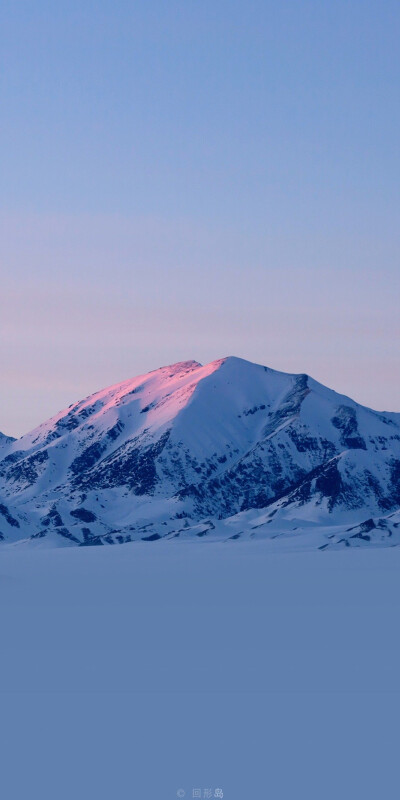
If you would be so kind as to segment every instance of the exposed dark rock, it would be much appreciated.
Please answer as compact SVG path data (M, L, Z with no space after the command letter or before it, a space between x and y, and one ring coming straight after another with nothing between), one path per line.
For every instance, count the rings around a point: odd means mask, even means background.
M96 515L91 511L84 508L78 508L70 511L70 515L86 523L95 522L97 519Z
M170 434L168 430L152 445L142 447L136 442L131 441L123 445L102 461L97 468L92 470L90 474L81 476L78 483L86 488L105 488L119 486L127 486L137 495L151 494L154 490L157 480L156 459L162 452L167 443Z
M6 520L10 526L18 528L20 527L20 524L18 520L13 517L8 508L4 504L0 503L0 513Z
M124 428L124 425L120 419L113 427L108 430L107 435L107 437L112 440L110 441L115 441Z
M63 527L63 522L55 504L54 504L46 516L42 518L41 522L45 527L49 527L51 525L54 527Z
M92 468L101 457L106 449L106 443L98 441L88 447L78 456L74 460L70 465L70 469L72 473L80 478Z
M331 419L332 423L340 432L340 441L343 446L349 449L361 449L366 450L367 448L365 441L360 435L358 430L356 410L352 407L343 405L338 407L335 416Z
M18 453L18 457L6 473L7 480L16 483L26 483L30 485L36 482L40 474L39 469L41 465L48 461L48 454L47 450L40 450L35 453L28 455L24 454L22 459ZM4 458L3 465L6 460ZM15 456L17 454L11 454Z

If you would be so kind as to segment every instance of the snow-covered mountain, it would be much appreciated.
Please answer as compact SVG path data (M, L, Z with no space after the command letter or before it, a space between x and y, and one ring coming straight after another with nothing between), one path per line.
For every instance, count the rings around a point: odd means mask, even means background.
M400 539L400 414L375 412L325 387L308 376L285 374L231 356L203 366L193 361L174 364L103 390L69 407L18 440L0 436L0 535L4 541L26 540L67 544L101 544L143 539L205 537L237 540L246 537L274 537L290 546L343 546L347 544L397 543Z
M0 433L0 454L4 448L16 440L14 437L7 436L1 432Z

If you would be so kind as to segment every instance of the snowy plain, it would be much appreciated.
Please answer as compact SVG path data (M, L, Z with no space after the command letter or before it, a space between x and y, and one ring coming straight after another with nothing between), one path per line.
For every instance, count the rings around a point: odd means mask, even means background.
M118 547L48 548L2 547L0 564L1 796L9 800L84 800L173 800L181 788L190 799L194 789L222 788L225 800L318 800L397 797L399 782L398 754L400 709L399 676L400 549L396 547L331 551L275 552L268 541L211 542L183 541L136 542Z

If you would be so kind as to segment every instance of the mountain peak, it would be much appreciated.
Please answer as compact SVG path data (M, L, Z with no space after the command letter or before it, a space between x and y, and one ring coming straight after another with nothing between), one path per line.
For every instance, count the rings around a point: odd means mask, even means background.
M201 363L194 360L189 360L185 361L177 362L171 364L162 366L152 371L155 372L165 371L167 370L170 372L176 373L202 367Z

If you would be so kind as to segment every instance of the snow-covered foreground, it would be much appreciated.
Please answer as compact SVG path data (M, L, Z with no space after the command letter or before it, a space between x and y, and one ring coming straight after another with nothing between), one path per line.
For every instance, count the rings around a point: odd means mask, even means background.
M287 553L274 552L267 541L212 543L189 541L128 544L120 547L46 549L2 548L0 566L1 796L9 800L65 800L174 800L180 788L192 799L194 789L222 788L225 800L337 800L397 797L398 787L400 552L398 548Z

